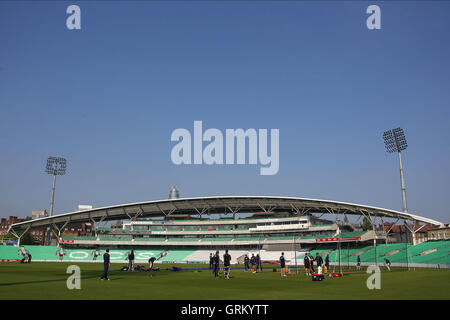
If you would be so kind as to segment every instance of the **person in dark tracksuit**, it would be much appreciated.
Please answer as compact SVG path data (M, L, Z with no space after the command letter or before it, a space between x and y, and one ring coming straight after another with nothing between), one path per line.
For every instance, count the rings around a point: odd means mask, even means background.
M244 258L244 269L245 271L249 270L250 266L249 268L249 260L250 260L247 254L246 254Z
M305 272L307 276L310 276L311 275L310 268L310 260L308 254L305 254L304 261Z
M106 253L103 255L104 263L104 271L101 277L100 276L100 280L105 280L103 279L110 280L108 277L108 272L110 265L110 260L109 249L106 249Z
M315 269L314 268L314 259L312 255L311 254L310 252L309 254L310 264L310 268L312 272L312 273L316 273Z
M283 251L280 257L280 264L281 276L287 277L286 276L286 263L284 255L284 253Z
M318 267L318 273L321 274L322 274L322 270L323 260L321 256L320 257L319 253L316 253L316 257L315 260Z
M128 260L129 262L128 267L128 271L134 271L134 258L135 260L134 250L131 250L131 253L128 254Z
M262 268L260 255L258 253L256 256L256 271L258 272L262 272Z
M219 278L219 266L220 260L219 255L219 251L216 251L216 253L213 258L214 276L215 278Z
M212 253L210 253L210 255L209 260L210 258L209 265L209 270L213 270L214 258Z
M224 265L224 271L225 279L229 279L230 269L231 260L231 256L229 254L227 249L223 257Z
M256 266L255 268L256 262L256 258L252 252L252 258L251 256L250 261L252 268L251 266L252 273L256 273Z
M328 253L325 259L325 273L328 273L330 263L329 259L329 255Z

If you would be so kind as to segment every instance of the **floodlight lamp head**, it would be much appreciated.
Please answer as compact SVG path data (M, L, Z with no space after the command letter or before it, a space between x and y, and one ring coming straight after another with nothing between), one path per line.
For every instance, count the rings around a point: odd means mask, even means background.
M399 152L400 151L402 151L406 149L408 145L406 139L403 129L399 128L397 128L392 130L395 137Z
M385 144L386 149L388 153L399 152L400 152L406 149L408 145L407 144L403 129L399 128L394 128L396 129L389 130L385 132L384 132L383 136Z
M396 147L395 140L391 129L388 131L384 132L383 136L385 144L386 149L388 153L392 153L396 151Z
M50 157L47 160L46 171L48 174L57 175L64 175L66 172L66 158Z

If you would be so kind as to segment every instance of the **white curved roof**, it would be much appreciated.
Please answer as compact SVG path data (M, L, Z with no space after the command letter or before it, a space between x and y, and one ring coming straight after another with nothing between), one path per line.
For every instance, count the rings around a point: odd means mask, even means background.
M326 200L276 196L216 196L212 197L182 198L176 199L158 200L125 204L67 213L23 222L11 225L12 230L21 230L30 227L44 227L54 225L60 226L66 223L78 223L128 219L135 217L153 217L175 215L198 214L225 214L247 212L279 212L294 211L303 214L308 212L313 213L348 214L365 215L413 220L442 227L444 223L421 216L388 209L351 203Z

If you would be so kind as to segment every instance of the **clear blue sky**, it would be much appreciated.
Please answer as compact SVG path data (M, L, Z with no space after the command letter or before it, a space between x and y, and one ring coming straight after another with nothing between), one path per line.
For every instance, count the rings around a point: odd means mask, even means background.
M35 210L49 207L52 178L43 171L47 156L62 156L68 159L68 174L57 179L55 213L71 212L79 204L91 204L95 207L166 198L172 185L177 185L182 197L222 195L283 195L345 201L402 210L397 157L384 151L382 131L400 126L405 130L409 147L403 154L409 211L449 223L450 103L450 3L445 1L377 2L382 10L382 30L371 31L366 28L366 9L372 2L355 1L343 2L227 2L101 1L93 3L86 1L14 2L0 1L0 216L16 215L23 217ZM175 166L170 159L170 133L177 128L192 129L194 120L202 120L204 128L280 128L280 170L276 176L260 176L258 165L232 166ZM82 11L82 31L70 31L65 27L66 9L69 4L79 4Z

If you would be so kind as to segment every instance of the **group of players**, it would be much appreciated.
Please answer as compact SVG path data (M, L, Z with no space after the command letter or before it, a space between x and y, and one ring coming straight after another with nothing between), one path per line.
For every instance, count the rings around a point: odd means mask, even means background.
M252 256L250 259L247 254L246 256L245 254L244 261L244 270L247 271L251 270L253 272L251 273L256 273L262 271L262 263L259 254L258 254L255 256L252 252ZM251 264L251 268L250 270L250 266Z
M262 272L262 263L259 254L255 255L253 253L251 259L245 254L244 261L244 271L252 270L252 273ZM219 278L220 265L220 261L219 250L213 255L211 252L210 259L209 268L213 273L215 278ZM223 256L223 267L224 275L225 279L230 279L231 261L231 257L227 250L225 250L225 254ZM280 260L281 276L285 277L288 272L284 255L284 252L281 253ZM249 268L251 263L251 269Z
M310 254L312 253L306 253L304 259L305 272L307 276L311 276L313 274L311 273L316 273L316 271L314 267L314 262L318 268L317 272L318 274L322 274L323 265L325 265L325 274L329 268L329 263L330 263L329 259L329 255L327 255L325 259L325 264L322 257L317 252L315 258Z
M56 251L56 255L59 257L59 261L62 262L65 255L66 255L66 251L61 247ZM101 255L101 251L97 249L91 253L93 257L93 259L95 262L100 255Z
M220 262L219 251L216 251L215 255L214 256L211 252L210 257L210 270L212 269L215 278L219 278ZM225 279L229 279L230 271L231 260L231 256L228 252L228 250L225 250L225 254L223 255L223 259L224 267L223 267Z
M325 262L318 252L314 258L310 253L306 253L304 259L305 275L310 276L316 273L320 274L328 272L330 264L329 255L326 255ZM255 255L253 253L251 259L245 254L244 261L244 270L246 271L250 270L254 273L262 270L261 260L259 254ZM219 278L220 262L219 250L214 255L210 253L210 261L209 268L213 273L215 278ZM224 271L225 279L229 279L230 271L231 257L228 252L228 249L223 256ZM286 265L286 260L284 256L284 252L283 251L279 259L280 268L282 277L287 277L288 269ZM360 264L359 255L358 257L358 267ZM318 266L316 271L314 266Z
M329 269L330 264L329 255L327 254L324 261L322 257L317 252L315 259L310 253L306 253L304 259L305 274L310 277L312 274L317 272L319 274L326 273ZM255 255L253 253L250 259L246 254L244 260L244 271L252 270L252 273L262 272L262 263L259 254ZM210 253L210 261L209 268L213 273L215 278L219 278L220 262L221 261L218 250L214 255ZM231 257L226 249L223 256L224 274L225 279L230 279ZM31 263L31 254L22 246L18 253L18 254L23 256L22 263ZM284 278L288 272L284 255L283 251L279 259L281 274ZM132 250L127 255L128 264L127 271L134 271L134 250ZM59 256L59 260L62 262L63 258L66 253L61 246L55 254ZM94 262L102 253L98 248L92 252ZM149 270L153 269L154 262L160 258L157 259L153 257L149 259ZM357 270L360 270L361 264L360 256L357 256L357 262L356 266ZM391 262L385 258L385 264L388 270L390 271ZM106 250L107 262L109 267L109 250ZM104 278L107 278L107 269L104 274ZM316 271L314 267L314 263L316 265L318 270Z

